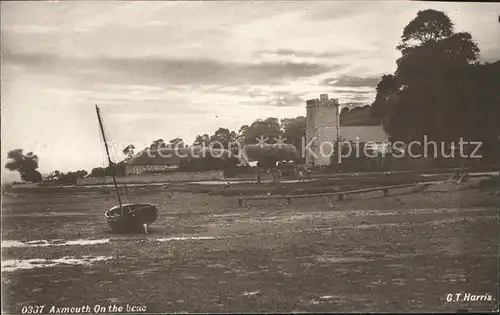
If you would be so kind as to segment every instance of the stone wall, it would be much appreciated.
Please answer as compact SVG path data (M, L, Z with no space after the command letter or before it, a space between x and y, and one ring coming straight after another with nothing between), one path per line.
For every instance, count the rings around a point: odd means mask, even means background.
M146 174L118 177L116 179L118 184L131 184L150 183L175 182L217 180L223 180L223 171L206 171L204 172L182 172L156 175L152 174ZM92 185L113 184L112 177L89 177L85 178L77 179L77 185Z
M128 164L126 165L125 166L125 175L129 176L130 175L139 175L143 173L158 171L162 171L173 170L179 168L179 165L132 165Z

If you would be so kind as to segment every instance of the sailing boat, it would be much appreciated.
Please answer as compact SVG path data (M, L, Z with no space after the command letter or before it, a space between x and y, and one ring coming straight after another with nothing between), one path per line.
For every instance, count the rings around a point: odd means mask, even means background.
M119 233L134 232L138 232L142 231L147 234L149 225L155 222L158 216L158 209L156 205L148 203L122 203L115 175L114 169L112 169L112 176L118 204L105 212L105 218L111 232ZM100 113L99 106L95 106L101 132L103 137L108 161L110 168L113 168L113 163L110 157L109 150Z

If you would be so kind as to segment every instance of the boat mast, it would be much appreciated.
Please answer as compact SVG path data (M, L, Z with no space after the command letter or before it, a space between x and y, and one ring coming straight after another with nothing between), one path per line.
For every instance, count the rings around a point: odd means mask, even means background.
M115 187L115 191L118 202L120 206L121 214L123 215L122 201L121 200L116 180L115 175L116 168L114 167L110 157L108 145L105 135L105 134L102 121L100 114L100 110L98 106L96 104L95 106L97 115L101 132L103 137L104 142L107 156L109 165L110 166L112 175L113 181Z

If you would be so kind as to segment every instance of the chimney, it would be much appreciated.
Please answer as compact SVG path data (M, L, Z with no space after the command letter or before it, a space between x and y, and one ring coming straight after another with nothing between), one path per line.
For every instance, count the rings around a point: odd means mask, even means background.
M320 96L320 100L323 101L327 101L328 99L328 94L321 94Z

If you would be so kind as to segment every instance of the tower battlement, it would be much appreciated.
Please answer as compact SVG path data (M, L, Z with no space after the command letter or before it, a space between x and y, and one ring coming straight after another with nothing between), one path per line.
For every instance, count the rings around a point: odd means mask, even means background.
M307 100L306 103L306 107L309 108L315 108L320 106L333 107L338 107L339 105L338 99L330 99L328 98L328 94L321 94L319 99L315 99Z

